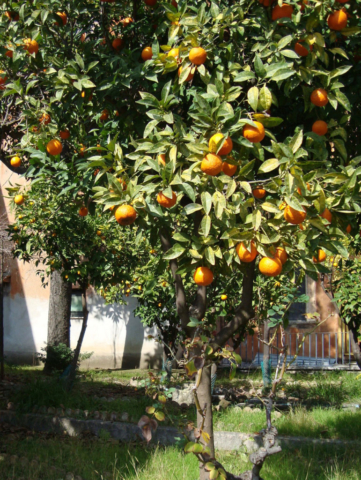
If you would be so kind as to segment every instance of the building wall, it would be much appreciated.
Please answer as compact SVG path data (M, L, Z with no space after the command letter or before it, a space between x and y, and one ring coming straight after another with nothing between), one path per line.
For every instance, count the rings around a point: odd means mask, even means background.
M161 361L162 350L154 340L147 340L147 335L156 333L151 329L144 328L139 319L134 314L136 299L129 297L128 305L105 305L104 300L91 289L87 291L89 314L88 325L83 344L82 352L94 352L90 359L83 362L82 367L89 368L99 367L106 368L145 368L152 366L159 365ZM50 290L48 286L44 288L33 264L24 263L10 257L6 259L6 270L11 274L4 286L4 318L5 350L6 361L36 364L36 353L41 351L45 344L47 337L47 321ZM14 220L5 188L11 184L24 184L24 179L13 173L0 161L0 217L10 224ZM81 320L71 320L71 347L75 348L81 326Z

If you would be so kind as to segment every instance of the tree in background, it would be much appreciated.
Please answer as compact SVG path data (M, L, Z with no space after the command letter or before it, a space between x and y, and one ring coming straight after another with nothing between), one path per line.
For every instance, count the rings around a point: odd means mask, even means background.
M54 183L50 188L48 183L39 181L33 183L24 193L18 194L19 186L7 188L14 199L21 195L24 201L20 206L15 204L16 222L8 228L15 243L14 255L22 261L34 261L43 282L46 286L50 274L54 279L54 273L63 280L54 284L66 289L67 295L54 294L49 304L56 312L53 321L49 322L48 348L64 342L58 340L68 339L69 333L68 329L70 313L70 304L72 285L78 285L82 292L83 310L83 321L80 335L72 362L74 367L70 375L74 376L82 343L87 325L88 312L86 298L86 290L90 285L101 292L125 280L131 280L132 269L146 261L150 254L146 243L138 247L136 255L128 246L130 231L119 232L113 225L114 220L111 215L106 218L99 214L100 210L95 208L94 216L88 215L88 208L84 206L84 199L82 195L75 198L68 194L59 197ZM67 306L63 306L64 297L68 302ZM116 301L125 303L121 297ZM55 288L52 282L51 289Z
M125 6L117 2L69 2L54 0L45 5L37 1L24 3L19 10L9 12L0 39L4 48L2 108L20 109L22 135L16 152L30 164L27 175L34 178L47 172L49 185L54 174L65 184L61 194L80 190L104 207L104 214L111 208L122 230L148 232L152 247L161 241L163 260L168 261L174 284L179 325L186 337L187 370L190 376L197 376L195 393L198 407L197 438L186 451L195 453L200 462L200 478L258 479L265 457L278 451L273 445L276 432L268 414L264 448L251 458L254 469L239 476L226 472L215 459L211 402L211 365L224 356L235 364L240 360L227 343L235 334L243 337L254 318L253 299L255 276L275 277L282 273L295 281L299 268L314 279L330 270L323 264L328 254L348 256L342 242L360 209L358 141L357 107L360 103L357 80L360 70L358 62L360 5L353 1L342 5L332 0L324 2L247 2L208 4L199 2L157 3L152 7L138 2ZM209 317L210 286L217 278L242 278L242 290L232 318L216 333L203 327L202 319ZM196 294L187 295L186 284L195 281Z

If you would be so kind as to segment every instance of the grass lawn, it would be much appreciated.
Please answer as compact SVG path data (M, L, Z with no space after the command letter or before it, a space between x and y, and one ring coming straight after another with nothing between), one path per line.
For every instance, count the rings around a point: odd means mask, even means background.
M25 384L22 389L14 393L11 399L20 411L31 412L34 407L59 407L102 412L129 413L130 420L137 423L147 406L152 404L152 400L144 395L143 390L128 386L132 376L146 378L147 371L90 371L82 374L80 379L70 394L66 392L56 378L43 377L39 368L8 367L6 372L15 379L19 377ZM319 372L312 374L287 374L281 388L289 395L298 396L306 401L310 399L334 403L334 408L316 407L308 410L302 406L288 413L284 412L280 418L275 419L274 423L280 434L321 438L360 439L361 426L361 410L355 413L338 408L342 403L357 400L361 403L361 380L357 380L355 373L341 372ZM215 430L240 431L250 433L256 433L265 426L265 412L246 412L236 407L231 406L224 410L214 411ZM261 376L259 372L245 373L239 372L236 379L231 382L223 371L218 377L219 386L225 385L237 388L260 388ZM189 420L195 420L195 408L181 409L177 406L169 405L169 413L178 417L182 415ZM6 408L5 404L0 402L0 408ZM110 397L114 400L110 402L105 399Z
M192 455L184 455L177 447L163 448L154 448L130 445L114 445L106 441L85 439L81 440L66 438L60 440L55 438L40 439L36 438L32 440L15 440L7 442L7 454L19 456L13 466L8 459L0 462L0 479L5 480L21 479L28 480L60 480L68 472L81 476L83 480L196 480L198 475L198 466L196 458ZM357 451L350 449L319 448L312 447L283 452L266 461L262 474L265 480L359 480L361 476L361 460ZM237 453L224 453L218 457L227 469L238 474L251 466L245 455ZM0 442L0 450L7 439L2 438ZM33 462L27 465L24 457Z

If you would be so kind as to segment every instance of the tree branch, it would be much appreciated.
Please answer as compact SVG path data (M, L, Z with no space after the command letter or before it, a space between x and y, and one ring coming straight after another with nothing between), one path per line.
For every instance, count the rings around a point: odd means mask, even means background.
M181 320L181 325L183 330L188 333L192 330L188 326L189 321L190 323L190 318L186 298L184 287L182 279L180 275L176 273L178 266L176 259L174 259L169 262L173 278L174 278L176 298L176 304L177 312ZM168 232L164 229L160 229L159 233L163 251L166 252L171 248L171 241L169 237Z
M212 344L214 350L224 345L233 334L237 332L242 336L244 333L248 323L254 316L254 311L252 307L253 291L253 287L255 275L255 259L253 262L246 264L244 273L242 295L240 304L236 309L234 318L217 334Z

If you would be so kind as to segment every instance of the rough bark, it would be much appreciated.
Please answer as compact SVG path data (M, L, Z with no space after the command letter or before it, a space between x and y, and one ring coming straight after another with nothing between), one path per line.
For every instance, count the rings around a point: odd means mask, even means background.
M361 346L358 340L359 333L357 328L356 325L352 324L353 325L348 325L350 333L351 347L353 352L354 358L357 364L361 371Z
M240 305L236 309L234 318L226 325L220 331L216 336L212 344L214 350L225 345L227 341L231 338L233 334L238 333L243 336L249 321L254 317L254 311L252 305L254 280L255 276L255 260L253 262L246 264L244 274L242 292L241 301Z
M211 456L215 457L213 426L212 406L211 389L211 365L206 366L208 367L203 368L201 378L200 384L197 390L197 395L200 407L203 413L203 415L197 410L197 428L208 434L210 438L209 444L202 439L199 441L209 447L211 452ZM200 465L200 480L209 480L209 472L205 471L201 462Z
M76 348L74 352L74 356L70 366L69 374L66 383L66 388L69 392L73 385L75 379L76 371L78 364L79 357L85 333L87 327L88 313L86 295L86 290L85 286L82 290L82 298L83 318L81 331L78 340Z
M55 271L51 273L50 284L50 295L49 304L48 323L47 346L55 346L60 344L64 344L69 347L70 345L70 321L71 299L72 287L71 283L64 281L61 272ZM49 374L50 367L45 361L44 372Z
M263 375L263 384L266 389L270 387L272 385L267 381L270 377L270 367L269 363L270 355L270 348L268 344L269 340L269 322L267 321L265 322L264 323L264 341L268 343L267 344L263 344L263 370L264 368Z

